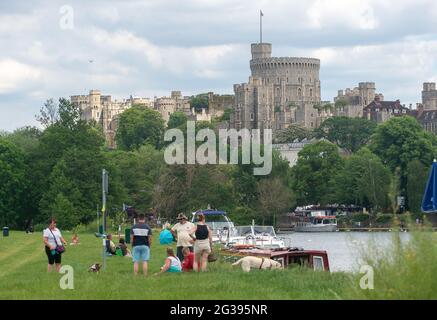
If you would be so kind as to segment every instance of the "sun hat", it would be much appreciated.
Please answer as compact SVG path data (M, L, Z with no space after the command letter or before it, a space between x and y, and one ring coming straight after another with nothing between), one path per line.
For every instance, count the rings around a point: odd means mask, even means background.
M178 218L177 216L177 220L182 220L183 219L188 220L187 216L183 213L179 213Z

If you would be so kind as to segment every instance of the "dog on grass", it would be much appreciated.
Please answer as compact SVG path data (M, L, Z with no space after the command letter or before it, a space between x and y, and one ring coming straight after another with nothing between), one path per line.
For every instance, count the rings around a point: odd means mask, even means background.
M89 272L94 272L98 273L100 271L101 267L99 263L97 263L93 264L89 269Z
M274 260L268 258L264 258L249 256L243 258L232 264L233 266L237 266L241 264L241 267L244 272L250 272L251 268L263 270L267 269L270 270L279 269L283 269L283 267L281 263Z

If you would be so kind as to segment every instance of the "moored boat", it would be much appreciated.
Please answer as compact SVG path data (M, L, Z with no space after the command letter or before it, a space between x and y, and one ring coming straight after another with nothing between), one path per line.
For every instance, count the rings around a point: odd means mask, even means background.
M221 255L225 257L225 260L233 261L246 256L252 256L271 259L280 262L284 268L295 266L307 267L317 271L330 271L328 255L326 251L316 250L305 250L301 248L291 248L269 249L244 246L237 246L231 247L226 247L221 249Z

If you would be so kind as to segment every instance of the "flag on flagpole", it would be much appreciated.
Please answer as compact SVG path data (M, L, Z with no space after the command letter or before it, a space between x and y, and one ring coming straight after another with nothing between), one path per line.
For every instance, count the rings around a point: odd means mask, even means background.
M261 17L265 15L263 13L261 9L260 11L260 15Z

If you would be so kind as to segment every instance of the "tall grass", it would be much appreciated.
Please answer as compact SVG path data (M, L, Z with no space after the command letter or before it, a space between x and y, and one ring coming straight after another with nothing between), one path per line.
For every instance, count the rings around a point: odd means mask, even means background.
M342 298L353 299L376 299L380 300L385 299L395 300L400 299L404 300L419 299L437 299L437 234L432 232L431 226L426 226L420 229L416 226L410 225L409 241L401 241L401 237L399 232L393 232L391 243L389 248L385 247L383 250L374 243L370 244L367 249L361 251L361 265L367 265L373 268L373 290L363 290L360 286L360 280L365 274L355 274L350 277L350 290L346 290Z

